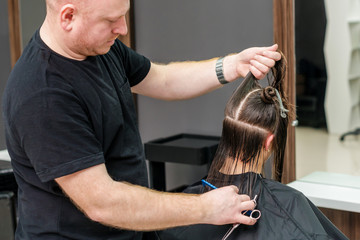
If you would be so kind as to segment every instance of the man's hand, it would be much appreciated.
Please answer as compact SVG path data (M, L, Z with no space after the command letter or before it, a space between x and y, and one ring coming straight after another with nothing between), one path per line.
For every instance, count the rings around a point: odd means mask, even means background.
M224 60L224 69L225 79L229 79L230 82L240 77L245 77L250 70L254 76L258 79L264 78L269 71L275 64L275 62L281 59L281 54L277 51L278 47L277 43L272 46L268 47L255 47L246 49L241 52L237 54L227 56Z
M237 223L252 225L256 223L256 220L242 214L242 212L246 210L250 210L254 209L255 205L253 201L246 195L239 195L237 186L227 186L218 189L212 190L202 195L201 195L207 215L206 216L206 222L204 223L219 225Z

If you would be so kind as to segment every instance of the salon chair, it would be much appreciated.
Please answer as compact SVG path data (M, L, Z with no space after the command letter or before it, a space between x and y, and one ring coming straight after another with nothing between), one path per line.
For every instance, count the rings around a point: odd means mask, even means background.
M349 135L354 135L356 136L360 134L360 128L355 129L354 131L350 131L345 133L340 136L340 141L344 141L345 137Z

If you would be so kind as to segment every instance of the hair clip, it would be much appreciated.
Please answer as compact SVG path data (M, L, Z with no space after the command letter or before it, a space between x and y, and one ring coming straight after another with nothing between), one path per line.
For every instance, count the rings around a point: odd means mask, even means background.
M282 100L279 93L277 89L275 87L275 90L277 97L279 101L280 110L280 114L282 118L286 118L287 117L286 112L289 112L289 110L285 109L283 105Z

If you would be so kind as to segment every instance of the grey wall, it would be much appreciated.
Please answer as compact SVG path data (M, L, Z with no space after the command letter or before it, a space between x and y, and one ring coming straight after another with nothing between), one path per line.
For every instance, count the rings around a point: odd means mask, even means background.
M0 92L3 93L8 76L11 70L10 46L9 37L9 25L7 8L8 9L7 1L0 1ZM0 118L0 149L5 149L6 147L4 133L4 129L3 125L2 116ZM0 102L1 104L1 97Z
M134 4L135 14L135 35L137 51L145 55L155 62L164 62L186 60L200 60L239 51L249 47L271 45L273 41L273 30L272 1L248 0L184 0L180 1L168 0L135 0ZM209 135L220 135L225 104L232 92L239 83L239 81L214 92L198 98L181 102L165 102L141 96L138 99L140 131L144 142L161 137L165 137L180 133L191 133ZM193 182L206 174L206 167L191 167L179 164L166 164L168 189Z
M26 0L20 0L20 12L21 34L23 47L28 42L36 29L39 28L45 16L45 0L34 0L30 1ZM0 95L0 107L2 104L2 94L4 90L7 80L11 70L10 46L9 31L8 12L8 8L7 1L0 1ZM1 116L0 118L0 149L6 149L3 122Z
M20 0L20 8L21 16L20 14L21 20L21 29L22 41L22 45L25 46L31 38L34 33L34 31L38 29L41 25L45 17L46 13L46 8L45 1L43 0Z

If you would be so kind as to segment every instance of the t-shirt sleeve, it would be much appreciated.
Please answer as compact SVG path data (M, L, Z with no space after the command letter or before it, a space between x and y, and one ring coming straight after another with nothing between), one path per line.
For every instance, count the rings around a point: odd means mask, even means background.
M96 138L91 127L91 123L84 108L77 97L69 91L62 89L47 88L32 94L13 119L14 123L12 126L17 126L17 128L11 130L15 131L17 136L21 136L19 142L30 160L40 180L44 182L82 170L105 162L104 161L101 145Z
M131 87L136 85L142 81L146 76L150 70L151 64L150 60L144 56L140 54L139 54L130 48L128 47L119 40L117 40L114 45L113 48L114 48L114 52L118 54L120 57L123 65L126 72L126 75L129 81Z

